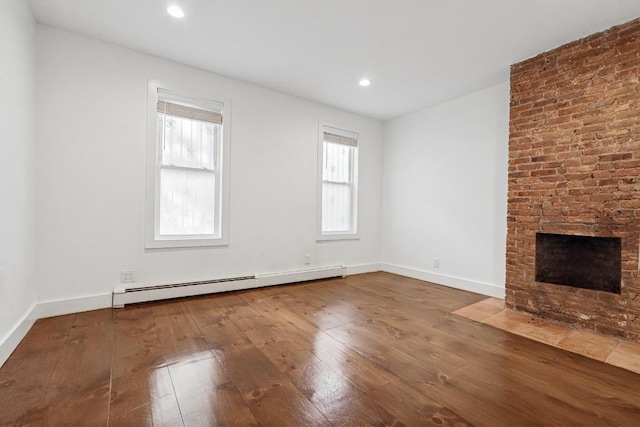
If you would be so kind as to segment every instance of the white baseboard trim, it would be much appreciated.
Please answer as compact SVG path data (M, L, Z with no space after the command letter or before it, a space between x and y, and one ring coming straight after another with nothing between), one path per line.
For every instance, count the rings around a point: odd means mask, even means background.
M371 263L369 264L360 264L348 266L345 267L345 276L349 276L352 275L369 273L381 271L381 263Z
M110 308L112 303L112 293L99 294L67 299L44 301L37 304L35 312L38 318L43 318L69 314L106 308Z
M29 331L37 319L34 314L36 310L36 304L33 304L26 312L23 316L5 336L0 341L0 367L3 365Z
M467 291L502 299L505 299L505 288L495 285L442 274L437 274L432 272L386 263L381 263L381 270L387 272L446 286Z
M34 304L16 324L8 334L0 340L0 366L3 365L32 327L36 320L43 318L75 313L111 307L111 294L101 294L97 295L68 299L47 301Z

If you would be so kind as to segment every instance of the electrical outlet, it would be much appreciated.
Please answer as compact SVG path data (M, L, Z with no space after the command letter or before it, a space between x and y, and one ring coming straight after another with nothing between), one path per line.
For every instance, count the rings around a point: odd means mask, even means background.
M134 283L136 280L135 271L131 270L124 270L122 271L121 272L121 283Z
M439 258L434 258L433 261L433 267L435 268L439 268L439 260L440 262Z
M309 254L305 254L304 259L305 257L305 265L307 265L311 264L311 255Z

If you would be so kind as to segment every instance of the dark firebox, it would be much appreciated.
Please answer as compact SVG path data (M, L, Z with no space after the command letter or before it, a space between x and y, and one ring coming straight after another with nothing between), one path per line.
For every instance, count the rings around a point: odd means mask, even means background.
M613 237L599 237L538 233L536 233L535 263L536 281L554 284L570 286L620 294L621 284L621 239Z

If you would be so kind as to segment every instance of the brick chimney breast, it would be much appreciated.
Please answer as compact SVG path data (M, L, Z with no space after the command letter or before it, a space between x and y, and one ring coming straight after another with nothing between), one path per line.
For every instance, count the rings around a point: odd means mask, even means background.
M638 279L638 260L640 248L640 223L637 218L640 204L640 18L627 23L562 46L511 66L511 83L506 271L506 304L508 308L527 312L546 318L640 342L640 283ZM536 237L538 233L546 234L611 238L619 239L620 290L613 292L536 281Z

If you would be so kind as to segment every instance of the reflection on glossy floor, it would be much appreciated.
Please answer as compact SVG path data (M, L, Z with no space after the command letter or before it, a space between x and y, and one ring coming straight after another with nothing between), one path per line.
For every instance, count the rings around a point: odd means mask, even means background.
M525 313L505 310L503 301L495 298L489 298L470 305L453 313L474 320L538 341L620 367L636 373L640 373L640 343L635 343L585 330L580 330L555 322L535 317Z
M273 426L352 425L636 425L640 415L640 375L452 314L484 297L386 273L375 273L332 280L136 306L119 310L103 310L40 320L0 371L0 425L256 425Z

